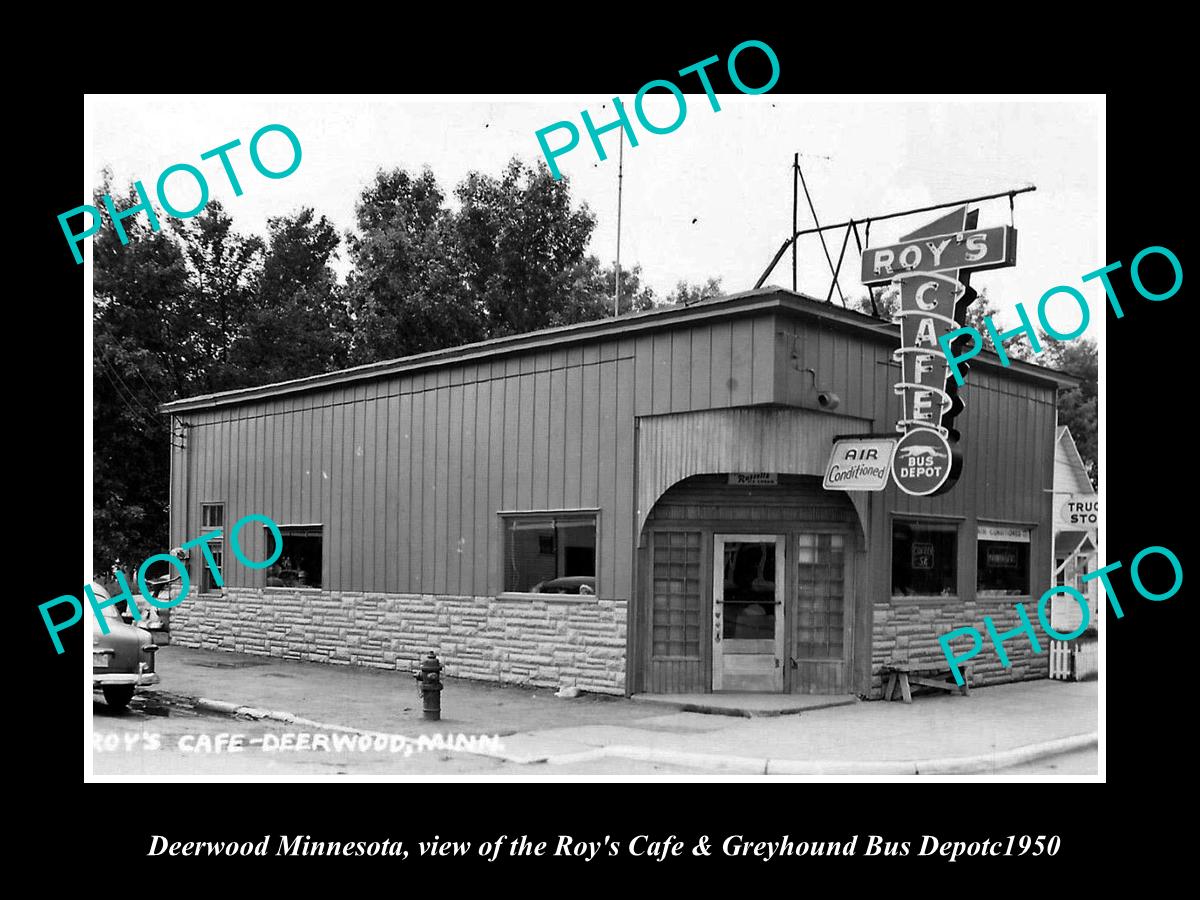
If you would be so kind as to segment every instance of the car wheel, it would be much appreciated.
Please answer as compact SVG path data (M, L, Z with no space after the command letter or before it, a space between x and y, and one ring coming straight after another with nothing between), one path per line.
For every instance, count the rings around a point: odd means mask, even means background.
M132 700L135 689L133 685L109 685L102 687L103 695L108 706L114 710L118 710L126 708Z

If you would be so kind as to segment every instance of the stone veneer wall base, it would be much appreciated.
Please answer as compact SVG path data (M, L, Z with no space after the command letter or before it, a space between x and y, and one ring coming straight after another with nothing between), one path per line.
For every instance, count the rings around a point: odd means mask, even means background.
M625 694L626 600L599 599L589 602L502 600L486 597L396 594L275 588L226 588L219 594L192 594L170 612L171 641L181 646L237 652L340 665L357 665L408 671L433 650L445 667L443 675L507 684L547 687L575 686L590 693Z
M881 699L883 689L881 669L889 663L902 660L912 663L928 663L935 668L949 668L938 638L954 629L967 626L977 628L984 637L981 651L968 662L973 667L972 686L977 686L1049 678L1049 638L1040 630L1036 613L1036 600L1031 602L1028 598L981 597L971 602L950 602L908 601L876 603L874 607L874 626L872 648L872 677L869 695L871 699ZM1028 635L1022 634L1005 642L1004 647L1012 665L1008 667L1002 665L983 624L983 616L991 616L998 632L1003 633L1022 624L1015 610L1016 602L1023 602L1033 624L1042 651L1039 655L1033 651ZM961 653L969 647L969 639L965 637L954 641L951 647Z

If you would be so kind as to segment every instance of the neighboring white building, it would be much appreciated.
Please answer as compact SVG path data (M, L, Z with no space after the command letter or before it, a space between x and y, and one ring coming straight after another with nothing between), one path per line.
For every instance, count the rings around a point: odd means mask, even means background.
M1071 642L1052 641L1051 677L1082 677L1095 672L1095 644L1098 621L1098 579L1083 583L1082 576L1100 567L1097 550L1099 510L1099 501L1071 433L1066 426L1057 426L1053 488L1054 494L1054 584L1073 586L1087 597L1090 611L1090 625L1082 636ZM1079 628L1083 613L1078 603L1068 595L1057 595L1052 602L1051 622L1057 632L1070 633Z

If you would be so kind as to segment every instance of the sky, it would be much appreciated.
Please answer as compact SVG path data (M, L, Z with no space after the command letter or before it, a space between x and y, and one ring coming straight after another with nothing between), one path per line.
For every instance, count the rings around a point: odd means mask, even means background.
M1101 338L1103 289L1079 277L1102 266L1102 99L858 98L767 94L752 96L718 94L721 111L714 111L703 93L686 95L685 121L671 134L652 135L636 121L632 96L622 96L639 144L624 147L621 262L626 269L640 263L644 280L663 296L680 280L700 283L717 276L728 294L751 288L791 230L793 154L797 152L820 222L833 223L1034 185L1037 191L1016 197L1015 222L1019 236L1016 266L973 275L972 284L987 291L1006 325L1017 324L1012 306L1020 300L1034 316L1038 299L1053 285L1073 285L1087 296L1094 315L1087 336ZM513 155L531 164L542 157L535 131L567 119L582 133L578 147L556 159L577 204L586 203L598 219L589 251L610 264L616 255L618 129L602 135L609 159L599 161L580 119L587 108L597 126L613 120L611 96L432 97L412 96L91 96L86 99L86 189L89 197L103 166L112 168L117 186L140 178L150 192L163 168L187 162L204 171L211 189L242 232L265 234L267 219L311 205L344 232L354 226L354 202L379 168L430 166L447 196L471 169L497 175ZM273 122L289 126L302 144L302 163L292 175L274 181L258 175L247 156L250 136ZM799 290L824 299L830 284L829 266L815 235L799 244ZM201 161L200 154L236 138L243 144L230 154L245 193L235 197L217 159ZM873 225L870 244L885 244L937 216L930 213ZM644 109L649 121L667 125L679 114L671 94L648 94ZM851 237L840 280L847 297L863 296L856 245ZM287 140L276 132L260 144L265 165L283 169L291 159ZM186 175L168 181L171 203L184 210L198 200L198 190ZM1011 223L1007 198L980 203L980 228ZM1056 305L1049 320L1068 332L1078 321L1079 311ZM782 259L767 283L790 287L790 253ZM844 231L826 233L835 262ZM813 223L801 192L799 227ZM349 264L344 252L336 267L343 276ZM566 134L559 131L547 139L556 147Z

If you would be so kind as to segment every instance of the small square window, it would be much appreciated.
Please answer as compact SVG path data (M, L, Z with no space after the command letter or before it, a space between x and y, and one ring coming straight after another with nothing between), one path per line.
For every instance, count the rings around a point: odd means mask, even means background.
M224 504L218 503L207 503L202 505L202 512L201 521L202 527L206 529L215 528L223 528L224 522Z

